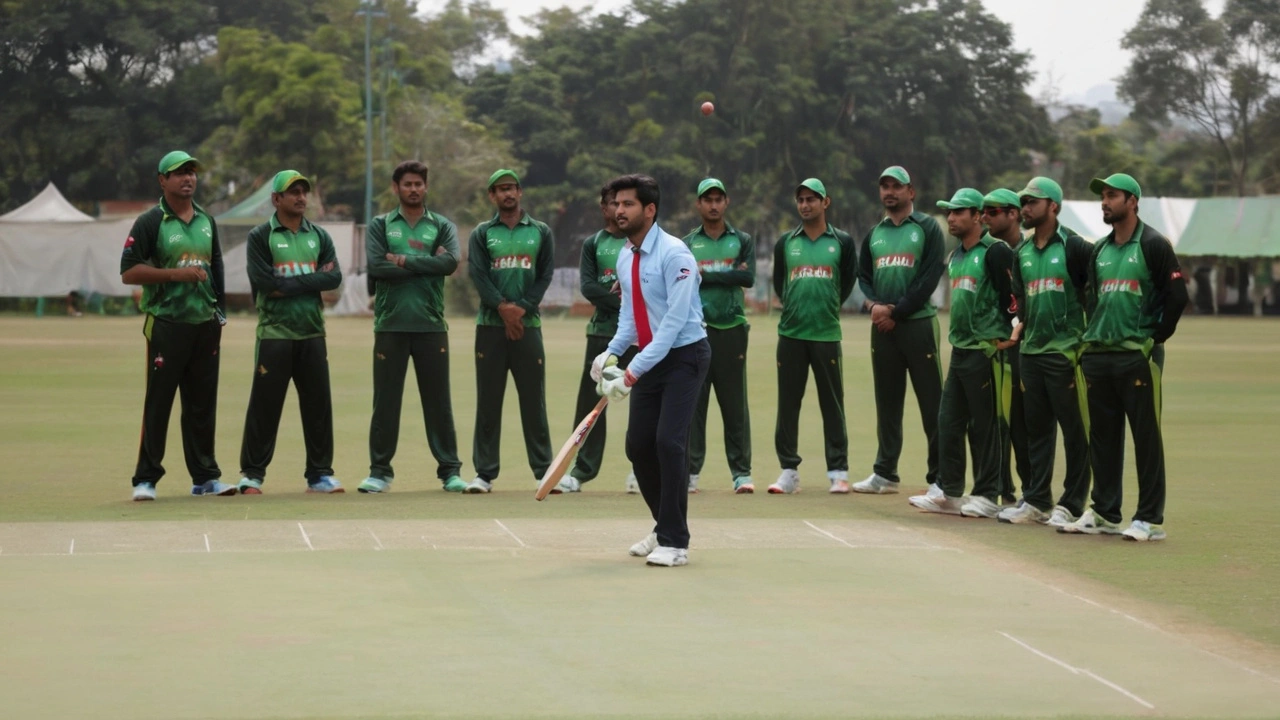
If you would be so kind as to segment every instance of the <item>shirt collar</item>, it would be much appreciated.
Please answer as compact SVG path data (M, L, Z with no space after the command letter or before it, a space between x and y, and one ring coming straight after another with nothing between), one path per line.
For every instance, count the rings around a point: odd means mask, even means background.
M167 202L167 201L162 195L158 203L162 210L164 219L174 218L178 217ZM195 211L199 214L207 214L201 206L193 201L192 204Z
M725 237L732 235L736 236L738 233L735 227L726 221L725 224L725 232L717 239L722 239ZM713 239L706 233L704 225L699 225L697 233L709 239Z
M387 221L389 222L396 219L399 219L407 224L409 222L401 211L401 206L397 205L387 216ZM429 219L431 214L429 210L424 205L422 218L419 218L419 222Z
M288 231L288 228L282 225L279 221L277 216L274 212L269 221L272 232L283 229ZM305 216L304 216L301 221L298 231L300 233L309 233L312 229L311 224Z
M532 224L532 220L527 211L522 209L521 217L517 224L518 225L528 225ZM499 214L496 210L490 222L493 224L501 224L500 212Z
M1145 229L1145 224L1139 217L1137 223L1131 236L1129 241L1140 240ZM1114 229L1102 240L1115 245L1115 231Z
M658 234L663 231L661 231L656 221L642 240L639 248L639 252L647 254L653 253L656 248Z
M788 239L794 238L798 236L804 236L807 240L808 236L804 232L804 226L801 222L791 233ZM823 233L818 237L826 236L828 235L834 237L833 227L828 222Z
M900 227L910 222L915 224L920 225L923 218L928 216L924 213L914 209L903 221L901 225L895 225L887 214L882 219L879 224L894 227Z

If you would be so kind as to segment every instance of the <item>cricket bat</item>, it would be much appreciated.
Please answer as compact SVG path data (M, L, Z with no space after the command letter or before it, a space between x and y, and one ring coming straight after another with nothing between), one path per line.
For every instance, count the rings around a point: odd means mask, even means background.
M594 407L577 426L558 452L550 465L535 494L535 500L542 501L549 494L562 478L608 403L608 396L603 396Z

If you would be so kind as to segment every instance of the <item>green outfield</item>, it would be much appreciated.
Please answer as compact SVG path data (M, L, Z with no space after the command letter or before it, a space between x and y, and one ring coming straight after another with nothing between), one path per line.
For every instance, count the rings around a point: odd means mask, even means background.
M801 422L801 494L733 496L713 409L701 494L691 498L692 564L679 570L650 570L624 552L646 530L643 502L622 492L624 418L614 410L603 472L582 494L535 502L513 396L505 406L502 471L490 496L457 496L440 491L410 375L393 493L370 497L353 492L367 470L372 331L369 319L330 319L329 338L337 442L335 468L351 492L343 496L303 495L301 435L294 396L287 403L277 452L261 497L190 498L175 414L157 503L129 503L145 371L140 319L2 317L0 321L0 485L0 665L0 697L17 698L14 717L244 718L475 717L1221 716L1265 717L1280 705L1280 504L1274 501L1280 419L1280 326L1266 320L1186 318L1167 348L1163 423L1169 472L1168 542L1139 544L913 512L902 497L831 496L826 492L817 401L808 397ZM223 335L218 448L225 479L234 482L252 367L253 321L236 316ZM845 318L844 366L852 480L868 474L875 447L866 318ZM772 440L775 398L773 320L756 317L750 355L755 480L761 490L779 473ZM582 318L547 319L548 408L555 445L568 434L583 354ZM464 478L469 478L474 399L471 322L457 317L452 327L452 386ZM923 446L913 402L908 401L903 485L923 489ZM1127 468L1126 511L1136 503L1134 472Z

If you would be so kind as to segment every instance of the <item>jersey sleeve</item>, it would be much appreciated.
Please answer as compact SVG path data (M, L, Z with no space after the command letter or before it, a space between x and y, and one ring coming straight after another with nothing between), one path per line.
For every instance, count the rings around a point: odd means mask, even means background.
M891 303L895 306L892 312L892 318L896 321L901 321L923 308L937 288L939 281L945 270L945 244L940 227L930 218L927 224L923 225L924 241L917 272L902 297ZM887 302L893 299L880 298Z
M121 274L139 264L151 264L152 259L158 235L159 222L154 211L149 211L139 216L135 221L124 244L121 260L120 270Z
M1151 302L1157 318L1157 324L1152 337L1155 343L1163 343L1174 334L1179 320L1188 302L1188 295L1184 278L1175 252L1170 242L1160 235L1144 236L1141 240L1143 253L1151 276L1152 284L1155 292Z

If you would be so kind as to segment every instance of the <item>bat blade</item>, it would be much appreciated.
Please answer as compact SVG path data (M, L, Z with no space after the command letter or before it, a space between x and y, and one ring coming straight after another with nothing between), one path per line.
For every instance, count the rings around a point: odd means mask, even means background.
M596 405L577 426L558 452L540 483L535 494L535 499L541 501L548 495L561 479L607 405L608 397L601 397Z

